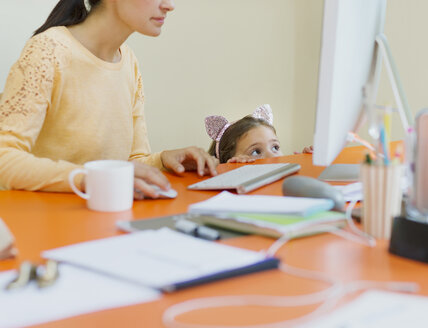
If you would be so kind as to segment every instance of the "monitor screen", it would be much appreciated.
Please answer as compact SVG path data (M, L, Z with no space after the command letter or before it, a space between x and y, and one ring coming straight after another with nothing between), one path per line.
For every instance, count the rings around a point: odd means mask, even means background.
M371 80L371 93L376 95L381 66L375 39L383 30L386 7L386 0L325 0L324 6L319 73L319 79L314 140L314 148L313 161L314 165L326 166L331 164L346 144L348 132L355 131L362 119L365 87Z

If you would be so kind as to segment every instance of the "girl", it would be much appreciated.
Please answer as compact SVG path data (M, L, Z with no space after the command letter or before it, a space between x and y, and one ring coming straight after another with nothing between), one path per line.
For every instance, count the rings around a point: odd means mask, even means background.
M151 154L148 140L143 106L144 100L142 81L137 61L132 51L124 42L134 31L149 36L158 36L168 13L174 9L173 0L60 0L47 19L27 43L19 59L11 69L0 103L0 189L18 189L52 191L72 191L67 183L69 172L88 161L100 159L117 159L133 161L135 165L135 182L136 196L144 194L157 198L157 192L148 184L155 184L166 190L170 183L158 168L165 168L181 174L184 170L197 169L200 176L207 172L215 176L216 160L201 149L193 147Z
M205 120L206 131L213 141L207 153L219 159L220 163L233 162L253 162L255 159L275 157L283 155L280 149L280 143L276 135L275 129L273 126L273 116L272 111L269 105L265 104L256 109L253 114L245 117L235 122L229 123L223 116L208 116ZM312 153L312 146L304 148L303 153Z

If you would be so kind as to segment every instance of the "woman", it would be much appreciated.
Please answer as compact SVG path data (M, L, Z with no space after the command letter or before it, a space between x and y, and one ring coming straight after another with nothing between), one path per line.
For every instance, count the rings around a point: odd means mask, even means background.
M4 189L17 189L51 191L71 191L67 181L69 172L88 161L102 159L114 159L129 160L135 162L135 178L136 198L143 194L153 197L158 195L149 184L155 184L166 190L169 186L168 179L158 170L164 168L180 174L185 170L197 169L199 174L209 173L215 175L216 160L201 149L193 147L151 154L149 145L143 108L144 97L141 77L135 55L124 42L134 31L149 36L158 36L168 13L174 9L173 0L60 0L47 19L27 43L19 59L11 69L0 104L0 187Z

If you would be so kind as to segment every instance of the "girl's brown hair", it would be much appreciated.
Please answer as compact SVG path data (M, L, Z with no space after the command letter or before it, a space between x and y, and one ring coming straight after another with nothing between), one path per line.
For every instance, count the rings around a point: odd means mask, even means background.
M265 126L271 128L276 135L276 129L266 121L262 119L255 118L252 116L247 116L230 125L224 133L220 140L219 145L219 158L220 163L225 163L236 154L236 147L239 139L249 131L254 128L260 126ZM213 156L216 156L216 143L217 142L213 141L210 146L208 153Z

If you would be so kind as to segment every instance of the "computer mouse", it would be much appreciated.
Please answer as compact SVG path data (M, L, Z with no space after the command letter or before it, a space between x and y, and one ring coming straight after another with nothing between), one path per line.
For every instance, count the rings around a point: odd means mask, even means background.
M282 187L283 195L286 196L298 197L321 198L331 199L334 203L334 210L339 211L344 211L345 205L345 200L343 194L338 190L337 190L327 183L314 178L303 176L292 176L284 180Z
M176 198L178 193L177 192L177 191L171 188L167 190L164 190L159 187L160 186L154 185L149 185L154 189L155 189L159 196L158 199L167 199ZM145 196L145 198L150 198L152 197Z

